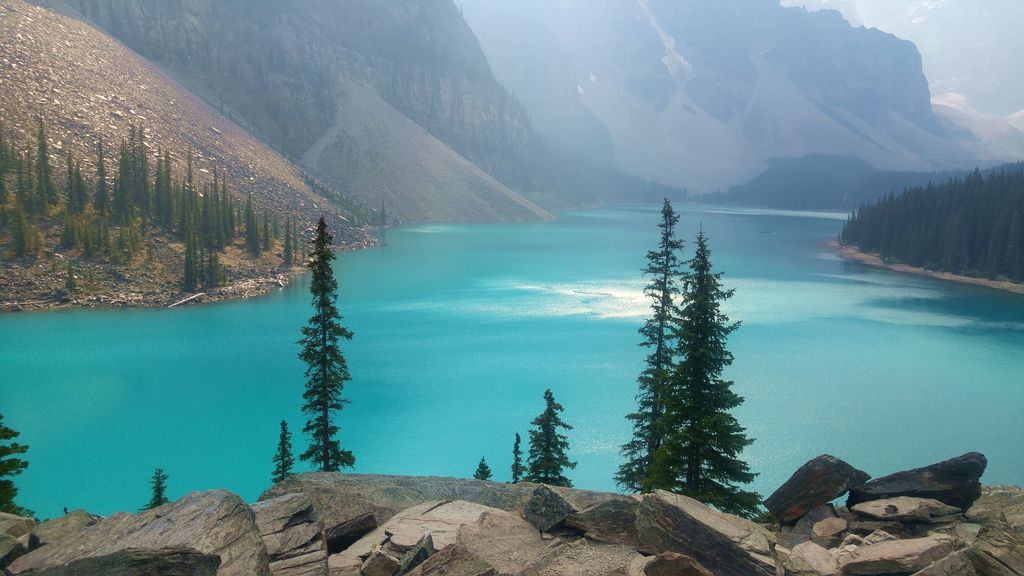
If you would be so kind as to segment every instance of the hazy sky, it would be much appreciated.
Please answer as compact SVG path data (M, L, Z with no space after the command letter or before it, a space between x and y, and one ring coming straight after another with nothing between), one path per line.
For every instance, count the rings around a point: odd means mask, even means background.
M1024 0L782 0L783 5L801 5L811 8L831 8L841 11L852 24L878 28L914 42L922 53L925 68L934 94L953 92L966 96L968 104L978 111L1008 116L1024 109L1024 67L1020 66L1019 57L1024 51Z

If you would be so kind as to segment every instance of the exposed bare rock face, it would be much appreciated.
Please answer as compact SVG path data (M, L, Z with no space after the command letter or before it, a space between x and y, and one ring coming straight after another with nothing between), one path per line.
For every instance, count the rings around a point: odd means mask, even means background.
M830 502L843 495L851 488L867 481L870 475L833 456L827 454L816 457L803 465L779 488L765 500L765 505L775 518L785 525L796 521L812 509Z
M29 551L36 544L38 539L32 534L35 524L33 520L12 514L0 513L0 569L4 568L16 559Z
M270 563L269 567L273 576L323 576L327 570L327 545L322 523L317 519L309 498L301 494L289 494L253 505L257 527L266 547Z
M66 537L77 534L83 529L97 523L100 517L90 514L84 510L78 509L59 517L42 522L32 531L38 539L40 545L52 544L61 540Z
M692 499L660 490L645 497L638 510L636 523L643 552L649 553L676 552L690 556L719 576L773 576L777 570L773 552L775 536L752 522L715 511Z
M41 547L15 561L8 569L14 575L34 573L45 569L58 568L79 560L106 556L130 549L157 550L170 547L188 547L220 558L217 576L270 576L267 553L256 524L254 512L239 497L227 491L218 490L190 494L172 503L134 515L123 513L113 515L51 545Z
M31 574L41 576L194 576L216 576L221 559L214 555L201 553L191 548L177 547L161 549L126 549L107 555L76 560L65 566L45 569Z
M851 489L847 504L851 507L862 502L900 496L930 498L963 510L970 508L971 504L981 496L980 478L987 467L987 460L983 454L972 452L955 458L920 468L896 473L876 479Z

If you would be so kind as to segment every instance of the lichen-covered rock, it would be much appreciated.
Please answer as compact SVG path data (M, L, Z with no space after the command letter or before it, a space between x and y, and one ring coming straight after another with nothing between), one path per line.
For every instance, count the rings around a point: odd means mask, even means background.
M834 547L841 541L842 537L848 526L847 520L836 518L828 518L815 523L812 529L811 540L821 546L828 548Z
M639 559L630 567L629 576L714 576L712 573L695 560L685 555L672 552L667 552L659 555Z
M740 518L718 512L690 498L659 490L645 496L637 511L637 528L642 551L650 553L677 552L691 557L719 576L773 576L776 570L773 552L774 536L758 525Z
M990 527L983 529L974 543L973 547L998 561L1001 564L1009 568L1019 575L1024 575L1024 535L1011 530Z
M870 479L870 475L833 456L827 454L816 457L803 465L779 488L765 500L764 504L776 519L783 524L789 524L797 521L812 509L826 504L846 493L850 488L862 484Z
M852 508L857 504L873 500L903 496L934 499L962 510L967 510L981 495L980 479L987 466L987 459L982 453L972 452L955 458L920 468L899 472L867 482L850 490L847 506Z
M543 532L548 531L562 523L568 516L577 511L566 498L554 491L550 486L540 485L535 488L523 511L523 516L525 520Z
M221 558L217 576L269 576L268 557L257 527L253 511L237 496L222 489L208 492L192 493L172 503L138 514L115 514L81 530L51 545L41 547L15 561L8 570L15 575L64 566L77 560L111 555L126 549L158 550L170 547L187 547Z
M4 568L16 559L29 551L37 543L32 534L35 524L32 519L0 512L0 569Z

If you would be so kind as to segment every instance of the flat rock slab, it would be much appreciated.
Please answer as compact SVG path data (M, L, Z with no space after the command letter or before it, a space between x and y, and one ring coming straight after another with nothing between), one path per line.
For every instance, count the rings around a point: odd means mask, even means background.
M123 513L112 515L54 544L39 548L15 561L8 569L14 575L63 566L81 559L111 555L123 550L134 549L157 550L172 547L185 547L218 556L221 562L217 574L221 576L269 576L268 558L255 521L255 516L250 507L237 496L227 491L217 490L209 492L192 493L174 502L134 515Z
M865 576L903 574L912 574L927 567L951 553L953 548L949 540L936 537L885 541L861 547L851 553L846 559L842 567L842 574L850 576Z
M31 573L35 576L216 576L221 559L214 555L201 553L191 548L169 548L167 549L125 549L109 555L79 559L65 566L51 568Z
M772 551L774 536L758 525L740 518L718 512L690 498L659 490L645 496L637 511L637 527L642 551L654 554L674 552L690 556L717 576L774 576L775 564Z
M876 520L907 522L928 522L934 519L961 513L960 509L933 499L901 496L899 497L874 500L854 505L850 510L861 516Z
M570 514L564 522L567 527L580 531L589 539L605 543L630 545L635 547L639 546L636 525L637 510L640 504L640 499L629 497L625 497L618 499L610 500L596 504L582 511Z
M523 511L523 516L526 521L533 525L539 530L546 532L559 525L572 513L577 511L569 501L550 487L545 485L540 485L534 490Z
M873 500L903 496L934 499L962 510L967 510L981 495L980 479L987 466L987 459L982 453L972 452L955 458L920 468L900 472L876 479L851 489L846 505L852 509L856 504Z
M765 500L764 504L776 519L783 524L790 524L797 521L811 510L832 501L846 493L850 488L862 484L870 479L870 475L831 455L821 455L809 461L802 466L779 488Z

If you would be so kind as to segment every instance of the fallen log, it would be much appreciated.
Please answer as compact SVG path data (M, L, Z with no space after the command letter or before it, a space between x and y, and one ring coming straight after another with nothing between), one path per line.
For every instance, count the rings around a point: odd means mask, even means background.
M197 293L172 304L167 307L168 309L173 308L182 304L184 304L201 297L206 295L206 293Z

